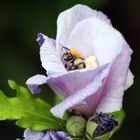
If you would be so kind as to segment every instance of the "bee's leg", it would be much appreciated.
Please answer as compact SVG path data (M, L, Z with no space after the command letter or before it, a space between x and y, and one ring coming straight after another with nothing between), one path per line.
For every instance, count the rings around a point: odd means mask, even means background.
M70 70L74 70L78 69L78 65L74 65L74 64L68 69Z
M86 66L84 62L81 62L77 64L77 69L81 69L86 68Z

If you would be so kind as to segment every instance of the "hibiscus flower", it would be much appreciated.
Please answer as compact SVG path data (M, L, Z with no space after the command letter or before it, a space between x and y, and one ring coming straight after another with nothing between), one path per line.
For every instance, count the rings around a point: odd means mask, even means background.
M68 135L67 137L63 131L61 131L52 130L45 132L37 131L33 131L29 129L26 129L24 132L24 137L25 139L23 140L72 140ZM15 139L18 140L22 140L20 139Z
M127 88L131 86L133 82L133 75L129 69L132 51L129 46L120 32L113 27L109 19L103 13L99 11L93 10L87 6L79 4L63 12L58 16L57 25L57 33L56 40L50 38L40 33L37 40L40 45L40 56L43 68L46 70L47 76L39 74L28 79L26 83L33 94L40 92L39 86L43 84L48 84L54 91L58 95L64 100L57 105L52 108L51 111L54 115L60 118L63 118L64 112L68 110L73 110L73 109L82 113L87 117L96 112L100 112L107 113L121 110L122 106L124 92ZM71 66L75 66L73 61L71 65L67 65L67 61L61 61L65 54L74 51L71 55L76 53L80 55L75 55L83 60L84 65L82 69L76 66L73 70Z

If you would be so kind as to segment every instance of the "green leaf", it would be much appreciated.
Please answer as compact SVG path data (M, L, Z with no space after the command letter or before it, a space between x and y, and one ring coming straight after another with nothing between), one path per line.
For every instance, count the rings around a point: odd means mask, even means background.
M64 120L68 121L69 119L72 115L70 112L66 111L64 114Z
M125 117L125 112L122 110L120 111L110 113L108 114L114 118L112 119L114 119L118 122L118 126L117 126L111 131L101 136L94 138L88 133L86 131L86 136L88 140L109 140L116 131L118 131L121 126L123 121Z
M0 91L0 120L17 120L16 124L21 127L24 128L29 128L33 130L38 130L57 129L65 129L65 121L55 117L50 113L51 106L44 101L39 98L34 97L27 89L21 86L20 86L14 81L9 80L8 82L11 89L17 90L16 91L16 96L14 97L8 97L3 93L5 92Z
M63 100L57 95L55 95L54 98L54 105L58 104Z

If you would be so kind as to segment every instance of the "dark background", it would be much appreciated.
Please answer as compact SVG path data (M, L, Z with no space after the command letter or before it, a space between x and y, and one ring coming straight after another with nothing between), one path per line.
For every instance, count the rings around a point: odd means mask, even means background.
M45 70L41 67L40 63L39 54L39 49L38 45L35 40L37 33L41 32L51 37L55 38L56 30L56 20L59 13L64 10L71 7L76 4L79 3L88 5L93 8L103 11L110 18L112 22L114 27L118 29L125 37L125 38L131 47L134 51L133 56L132 54L131 69L135 77L135 83L126 93L124 99L124 108L127 114L127 116L124 122L122 127L118 133L113 136L112 140L134 140L139 139L140 135L140 104L139 83L138 79L140 79L140 58L139 60L140 54L140 0L57 0L35 1L30 0L28 3L24 0L17 1L11 0L6 0L4 1L0 1L0 88L10 95L10 91L7 85L7 80L10 79L16 80L19 84L25 85L25 81L30 77L38 73L45 74ZM12 121L6 121L4 122L0 122L0 140L14 140L18 137L22 137L23 129L16 127ZM44 95L42 93L41 96L48 95L44 97L48 101L52 102L53 93L48 87L44 87Z

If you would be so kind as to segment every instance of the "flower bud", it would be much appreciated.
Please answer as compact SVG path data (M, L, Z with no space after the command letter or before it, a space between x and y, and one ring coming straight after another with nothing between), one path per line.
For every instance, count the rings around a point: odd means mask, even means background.
M93 116L89 118L88 123L87 121L86 131L90 136L95 138L103 135L111 131L114 127L118 125L118 122L112 118L112 117L105 113L98 113L100 114L93 115Z
M66 128L66 129L70 135L77 137L82 137L84 135L86 126L86 120L81 116L74 116L70 117L71 118L67 121Z

